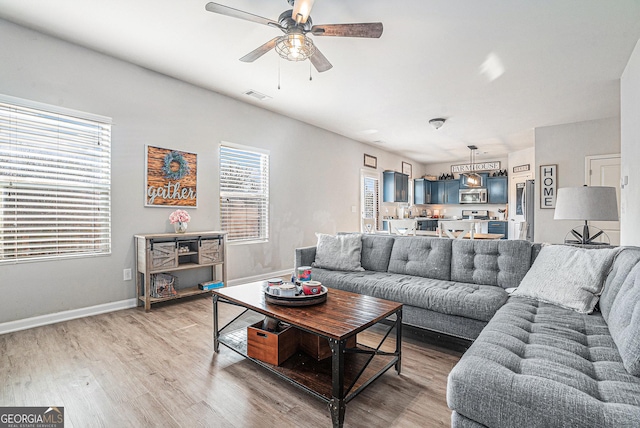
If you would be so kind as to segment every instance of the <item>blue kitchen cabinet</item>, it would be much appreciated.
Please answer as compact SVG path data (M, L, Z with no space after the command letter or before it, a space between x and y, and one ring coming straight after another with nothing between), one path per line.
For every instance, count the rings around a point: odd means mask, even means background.
M460 180L439 180L431 182L431 204L459 204L459 198Z
M437 181L431 181L431 204L443 204L445 196L445 183L442 179Z
M431 204L431 196L432 182L428 180L424 179L414 179L414 204Z
M508 182L507 177L503 176L498 177L487 177L487 182L488 204L506 204L508 201Z
M488 233L491 234L500 234L504 235L502 239L508 239L508 225L507 221L489 221L488 226Z
M445 182L445 199L444 204L459 204L459 198L460 180L449 180Z
M383 171L383 202L408 202L408 175L393 171Z

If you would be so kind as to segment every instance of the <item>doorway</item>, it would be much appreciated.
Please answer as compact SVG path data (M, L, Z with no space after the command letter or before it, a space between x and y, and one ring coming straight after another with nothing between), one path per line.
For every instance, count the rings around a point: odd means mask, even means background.
M380 229L379 216L379 174L363 170L361 172L361 213L360 228L361 232L373 232ZM373 224L373 231L365 230L365 224Z
M589 186L606 186L615 188L618 206L618 213L620 213L620 189L621 167L621 159L620 154L611 154L607 155L585 156L585 183ZM620 221L592 221L588 223L603 230L609 237L610 245L620 245Z
M509 239L520 239L520 233L525 221L523 198L524 189L527 180L533 180L533 172L529 171L512 175L510 179L509 192L509 212L508 233ZM531 203L535 203L535 199L533 195L529 195L529 200Z

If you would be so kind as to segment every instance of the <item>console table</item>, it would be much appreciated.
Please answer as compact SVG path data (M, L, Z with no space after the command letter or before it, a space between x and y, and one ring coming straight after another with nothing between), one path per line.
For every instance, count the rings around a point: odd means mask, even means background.
M181 298L198 294L211 293L211 290L202 290L195 284L176 289L176 294L164 297L152 297L151 292L151 276L155 274L205 268L211 269L211 281L220 280L226 286L227 277L225 260L226 256L226 232L212 231L198 232L150 234L135 235L136 275L136 288L138 301L144 305L145 310L149 311L152 304L164 301Z

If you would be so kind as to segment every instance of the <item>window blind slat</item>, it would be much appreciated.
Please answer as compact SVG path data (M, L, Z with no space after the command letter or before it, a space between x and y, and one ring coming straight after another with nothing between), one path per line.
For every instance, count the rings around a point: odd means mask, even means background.
M248 149L220 145L220 203L221 225L223 230L228 232L228 242L239 241L268 240L269 184L269 158L268 154Z
M0 263L61 257L109 254L111 249L110 202L110 145L111 132L109 120L103 121L77 117L84 114L70 111L68 115L59 107L52 107L52 111L47 111L41 104L20 100L15 103L6 102L7 97L0 96Z

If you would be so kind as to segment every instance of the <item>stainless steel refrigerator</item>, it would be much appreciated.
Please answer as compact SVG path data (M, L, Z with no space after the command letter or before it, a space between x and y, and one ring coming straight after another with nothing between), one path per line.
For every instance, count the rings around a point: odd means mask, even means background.
M535 180L526 180L524 188L523 197L523 207L524 221L527 223L526 240L533 242L534 240L534 225L535 203Z

